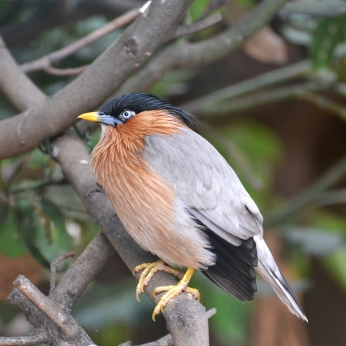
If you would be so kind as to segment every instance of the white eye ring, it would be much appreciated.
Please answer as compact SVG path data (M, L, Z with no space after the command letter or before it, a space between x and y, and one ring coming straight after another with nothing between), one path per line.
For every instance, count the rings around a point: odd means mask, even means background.
M122 118L127 120L131 118L134 114L135 113L129 110L124 110L121 114L121 116Z

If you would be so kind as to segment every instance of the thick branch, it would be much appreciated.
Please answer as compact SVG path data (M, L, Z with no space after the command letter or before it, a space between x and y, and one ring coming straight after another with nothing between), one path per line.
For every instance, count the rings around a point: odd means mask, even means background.
M12 104L16 108L21 111L34 106L42 100L44 96L43 94L29 78L19 69L17 64L7 49L4 42L0 36L0 89L2 90L6 97Z
M164 0L154 0L146 13L140 17L127 29L119 40L98 57L88 69L71 83L52 97L46 99L38 105L25 113L12 118L3 120L0 124L0 159L17 155L36 146L43 140L60 134L77 121L75 116L88 110L92 110L100 104L118 87L141 65L150 57L154 50L166 41L171 31L175 29L179 20L193 0ZM10 95L12 100L23 97L21 93L16 92ZM7 69L11 74L18 69ZM13 86L18 87L14 80Z
M16 280L17 287L26 295L24 296L18 289L14 289L7 299L7 303L17 307L21 311L23 312L27 319L36 329L37 335L56 341L61 338L70 341L64 345L75 345L74 341L78 340L78 345L90 345L90 340L82 328L80 328L70 315L71 309L74 305L87 286L95 277L104 265L114 254L114 249L102 233L99 233L91 242L88 246L65 274L59 284L47 298L39 292L28 280L21 278ZM21 341L30 341L32 337L23 337ZM4 340L0 338L0 346ZM40 329L44 325L44 332ZM16 339L12 339L14 345Z
M92 344L91 340L84 330L80 327L75 319L71 315L70 311L58 306L48 297L44 295L27 279L24 276L20 275L14 282L18 289L26 299L32 303L36 308L30 313L32 314L38 310L43 313L40 319L40 327L35 332L49 344L72 346L77 344L81 346L88 346ZM30 341L30 336L21 338L22 344L26 344L26 341ZM0 343L4 341L0 337Z
M30 301L58 327L65 337L71 337L79 332L79 327L76 321L71 316L67 314L52 302L49 298L44 295L27 279L21 275L14 281L14 284L21 293Z
M168 334L163 337L153 342L145 343L146 344L136 345L138 346L174 346L174 342L171 335L169 334ZM212 308L206 312L208 319L212 317L216 312L216 308ZM129 341L118 345L121 346L136 346L134 345L132 345L131 341Z

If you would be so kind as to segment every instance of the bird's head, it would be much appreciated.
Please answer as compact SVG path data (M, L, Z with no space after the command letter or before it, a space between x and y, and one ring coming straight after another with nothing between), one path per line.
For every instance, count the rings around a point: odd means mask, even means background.
M114 127L126 124L130 119L143 112L162 110L171 115L174 116L184 123L192 123L194 119L194 116L179 108L173 106L156 96L149 93L132 93L112 100L105 105L99 112L89 112L78 116L78 118Z

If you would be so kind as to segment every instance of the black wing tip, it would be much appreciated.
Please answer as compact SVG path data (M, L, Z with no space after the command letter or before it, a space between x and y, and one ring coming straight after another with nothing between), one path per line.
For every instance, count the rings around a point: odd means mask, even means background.
M210 230L205 227L204 231L209 240L212 247L211 250L216 256L216 262L214 266L210 266L206 270L202 270L202 273L218 286L225 291L236 298L241 301L250 301L254 299L254 294L257 290L256 277L254 267L257 263L257 249L254 240L251 238L242 241L241 246L236 246L231 244Z

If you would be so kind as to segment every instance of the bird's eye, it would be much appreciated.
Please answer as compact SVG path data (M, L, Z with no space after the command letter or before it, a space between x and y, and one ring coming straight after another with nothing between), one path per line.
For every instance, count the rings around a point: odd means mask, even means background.
M130 111L124 111L122 114L123 117L128 119L129 118L133 115L132 114Z
M133 111L129 110L124 110L120 115L120 117L119 118L124 121L126 121L130 119L135 113Z

